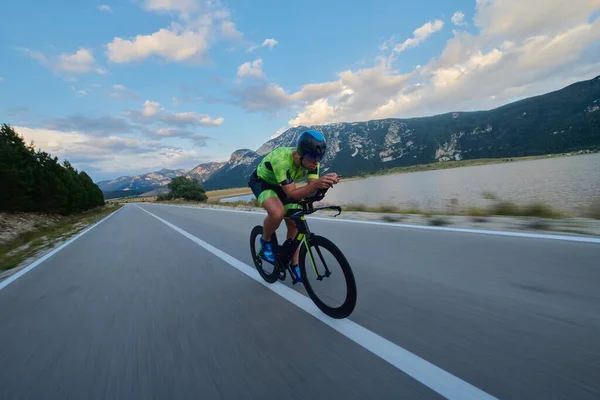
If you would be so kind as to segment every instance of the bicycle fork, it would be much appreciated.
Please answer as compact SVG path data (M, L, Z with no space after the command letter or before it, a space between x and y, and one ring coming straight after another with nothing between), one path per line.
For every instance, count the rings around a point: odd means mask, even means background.
M314 256L311 248L309 245L309 240L307 235L303 233L298 233L296 237L292 243L292 253L289 253L290 255L297 250L298 246L306 245L306 250L310 260L311 264L317 280L323 280L324 277L329 277L331 274L326 264L320 249L316 246L316 250L323 265L325 269L325 274L321 275L318 270L316 265ZM292 274L294 285L296 281L294 275L296 274ZM291 267L288 263L288 268L291 272Z

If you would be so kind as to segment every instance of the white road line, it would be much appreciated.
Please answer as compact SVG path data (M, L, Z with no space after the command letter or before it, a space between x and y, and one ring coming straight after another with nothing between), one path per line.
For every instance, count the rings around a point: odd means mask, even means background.
M496 399L496 398L438 367L371 331L347 319L343 320L331 319L320 311L309 298L278 282L271 284L266 283L260 276L255 268L246 264L169 222L148 211L142 207L135 205L142 210L210 252L240 271L306 312L355 342L436 392L448 399Z
M310 216L306 217L312 219L336 222L354 223L406 228L413 229L431 230L440 231L457 232L489 235L527 238L570 241L588 243L600 244L600 238L584 236L576 236L552 234L545 234L521 232L499 231L479 229L418 225L385 222L356 220L339 218L333 218ZM198 207L181 205L157 204L161 206L166 206L206 210L243 213L265 215L267 213L251 211Z
M7 286L25 274L38 266L43 262L52 256L72 243L80 237L115 214L122 209L122 207L117 210L113 212L94 224L84 230L64 243L60 246L47 253L42 257L38 259L26 267L17 272L4 280L0 284L0 290L4 289Z

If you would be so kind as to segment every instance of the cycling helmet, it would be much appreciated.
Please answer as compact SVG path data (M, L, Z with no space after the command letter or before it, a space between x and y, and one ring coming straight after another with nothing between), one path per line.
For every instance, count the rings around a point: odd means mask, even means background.
M325 153L327 148L326 141L323 135L319 132L315 130L305 130L299 137L297 143L297 152L302 158L306 158L312 160L320 161L323 157Z

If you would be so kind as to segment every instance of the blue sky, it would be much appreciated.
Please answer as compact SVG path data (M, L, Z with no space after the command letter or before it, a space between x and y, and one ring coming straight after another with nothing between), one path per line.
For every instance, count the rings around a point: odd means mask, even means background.
M232 152L241 148L256 149L271 137L292 126L395 117L413 117L458 110L489 109L513 100L561 88L575 81L594 77L600 70L598 0L547 0L545 7L514 0L476 0L413 2L373 0L368 2L307 0L299 3L200 0L56 1L23 0L2 5L3 22L0 31L0 122L10 124L28 140L61 159L69 159L77 168L86 170L95 181L166 168L188 168L212 160L227 160Z

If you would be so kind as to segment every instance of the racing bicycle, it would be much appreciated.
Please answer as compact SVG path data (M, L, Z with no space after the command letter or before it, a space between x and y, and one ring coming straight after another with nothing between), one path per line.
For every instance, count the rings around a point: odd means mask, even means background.
M256 246L257 240L263 233L263 225L256 225L252 230L250 236L250 245L252 257L257 271L265 281L272 284L279 280L286 280L286 269L290 274L293 286L299 281L291 267L291 258L300 245L299 262L301 280L310 298L321 311L332 318L341 319L348 317L354 310L357 299L357 289L354 275L348 261L340 249L329 239L311 232L306 221L306 216L320 210L331 209L339 211L335 217L341 214L342 210L340 206L330 206L314 207L313 203L323 199L328 189L318 189L314 195L297 202L301 208L288 210L283 219L293 220L298 230L295 238L288 238L281 246L278 243L275 231L272 235L271 243L276 257L273 272L269 273L263 269L263 262L270 263L261 257L261 250L257 252ZM345 279L346 295L344 302L338 307L329 306L314 292L313 285L308 281L307 256L311 265L310 272L315 274L318 282L330 277L332 273L325 262L320 247L330 252L340 266ZM317 268L313 248L324 266L321 271Z

